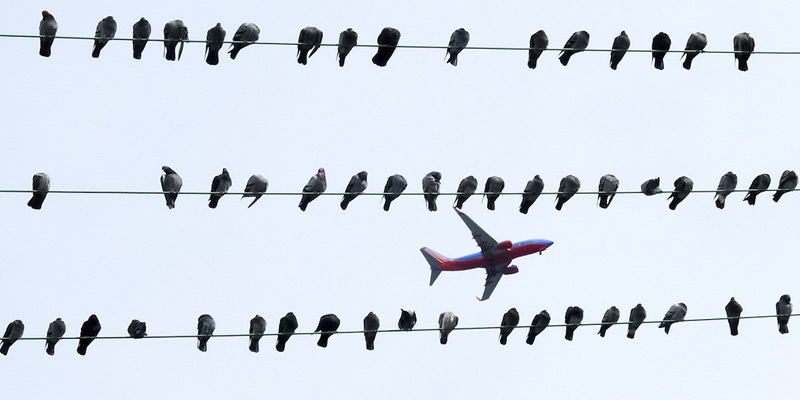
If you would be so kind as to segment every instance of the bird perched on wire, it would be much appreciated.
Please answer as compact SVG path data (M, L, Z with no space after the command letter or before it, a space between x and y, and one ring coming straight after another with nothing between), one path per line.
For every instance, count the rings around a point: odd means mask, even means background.
M545 310L543 310L533 318L526 340L527 344L531 345L535 342L535 337L539 334L548 326L551 319L550 314Z
M794 171L790 170L785 170L780 177L778 189L773 196L773 200L777 203L784 194L794 190L797 186L798 182L798 175Z
M297 48L297 62L306 66L309 56L310 57L320 48L323 37L323 32L315 27L305 27L300 31Z
M674 183L675 188L668 198L672 200L669 205L670 210L675 210L678 204L682 202L690 193L693 189L693 181L689 178L685 176L680 176Z
M339 318L334 314L326 314L321 317L317 327L314 332L320 332L320 337L317 342L318 346L323 348L327 347L328 341L331 336L335 334L340 324Z
M485 184L484 191L484 196L487 200L487 208L490 210L495 210L495 204L505 186L503 179L497 176L492 176L487 179Z
M151 34L151 24L143 17L133 25L132 31L133 42L132 40L133 52L133 59L140 59L143 51L148 41Z
M734 51L742 53L733 53L738 63L738 69L741 71L748 71L748 65L747 63L755 47L755 42L748 32L743 32L734 36L733 41L733 45Z
M296 330L298 326L298 322L296 316L292 312L288 312L285 316L280 319L279 324L278 333L276 343L276 350L279 352L284 352L286 343Z
M654 36L651 47L652 51L652 58L654 63L654 67L659 70L664 70L664 58L667 53L671 47L671 40L668 34L660 32Z
M549 44L549 40L546 34L543 30L539 30L532 35L530 39L529 48L528 67L532 69L536 68L538 59Z
M24 332L24 325L21 320L15 320L8 324L6 331L3 336L2 345L0 345L0 354L7 355L10 348L17 340L21 338Z
M738 334L738 327L740 319L741 314L743 310L742 306L732 296L729 302L725 307L726 315L727 316L731 335L736 337Z
M213 209L217 207L219 201L224 194L229 190L232 185L232 181L230 176L226 168L223 168L221 173L213 178L211 188L210 190L212 193L209 198L209 202L208 206Z
M54 37L57 33L58 25L53 15L48 12L45 9L42 13L42 19L39 25L39 35L44 37L40 37L40 48L39 52L40 56L47 57L51 56L51 48L54 41Z
M96 28L95 37L92 55L93 58L98 58L102 49L103 49L110 39L114 38L117 28L117 24L112 16L108 16L99 22Z
M164 31L164 38L165 58L170 61L176 61L176 55L175 50L179 43L180 47L177 54L177 61L179 61L181 57L184 45L184 41L188 39L188 29L181 19L176 19L165 24Z
M378 36L377 43L379 46L375 55L372 59L372 61L376 66L385 67L392 56L399 42L400 36L399 30L389 27L385 27Z
M338 45L337 50L337 57L340 67L344 66L346 57L357 44L358 34L351 27L340 33Z
M642 193L646 195L646 196L650 196L662 193L662 191L660 188L660 177L650 179L642 183L641 188Z
M147 336L146 329L146 323L137 319L133 319L129 325L127 331L130 337L135 339L139 339L143 338Z
M693 59L703 51L707 45L707 39L705 34L698 32L696 32L691 34L687 42L683 56L686 57L684 61L683 66L688 71L691 67Z
M440 183L442 176L440 172L436 171L431 171L422 179L422 188L426 204L429 211L437 211L436 201L440 192Z
M610 67L612 70L616 70L618 65L619 64L629 48L631 43L627 33L623 30L620 35L615 38L612 45L612 49L610 57Z
M367 187L367 178L368 174L366 171L362 171L352 176L352 177L345 189L345 193L341 201L340 206L342 210L346 210L350 202L365 191Z
M449 42L447 50L447 54L448 58L445 62L452 64L453 66L457 66L458 56L463 49L468 45L470 38L469 32L463 28L459 28L452 33Z
M539 175L535 175L534 178L528 181L523 192L522 199L519 210L521 213L526 214L528 213L529 209L542 193L544 186L543 180L541 179Z
M645 308L640 303L631 309L629 317L627 338L634 339L636 331L646 318L647 314Z
M305 211L309 203L318 197L326 190L327 186L326 174L324 168L319 168L317 174L311 177L307 184L302 189L303 194L299 205L300 211Z
M455 200L455 207L459 209L463 207L464 202L476 192L478 183L476 178L474 176L470 175L461 180L458 187L457 192L458 193Z
M599 206L604 209L608 208L608 207L613 199L619 186L619 181L613 174L607 174L602 176L599 183L598 192L599 190L598 196Z
M555 208L560 211L565 203L577 193L580 188L581 184L578 178L572 175L566 175L560 182L559 188L557 196L557 202Z
M202 314L198 319L197 329L198 333L198 341L197 348L202 352L207 352L207 344L213 334L215 330L215 322L213 318L207 314Z
M664 328L665 334L669 334L670 328L674 323L683 321L686 315L687 311L687 306L683 303L678 303L672 305L664 316L661 322L658 327L660 328Z
M787 294L783 294L780 298L776 305L776 310L777 320L779 327L779 331L781 334L785 334L789 333L788 324L792 310L791 297Z
M174 209L176 200L182 186L182 178L172 169L168 166L162 166L163 174L160 179L162 190L166 200L166 204L169 209Z
M569 306L565 314L565 324L567 324L566 329L565 339L572 342L574 332L578 327L582 321L584 314L583 309L577 306Z
M235 59L239 52L244 48L259 40L260 29L255 23L242 23L233 36L233 42L244 42L242 43L232 43L229 52L231 59Z
M416 313L412 310L407 310L401 309L401 315L398 321L398 329L405 331L409 331L413 329L417 321Z
M391 202L398 198L401 194L407 187L407 181L402 175L396 174L389 177L384 187L384 203L383 208L385 211L389 211Z
M94 313L82 324L80 331L80 337L77 349L78 354L85 356L88 347L93 341L99 333L101 329L101 325L98 318Z
M41 209L44 201L49 191L50 185L50 177L45 173L38 173L33 175L32 182L32 187L33 191L32 196L27 205L33 209L37 210Z
M267 190L268 186L268 180L261 175L255 174L248 179L242 198L247 197L256 197L248 206L249 209Z
M374 350L374 343L376 338L377 332L380 326L380 321L377 315L372 312L368 312L370 313L364 318L363 323L364 333L366 345L366 350Z
M577 53L582 52L587 48L589 42L590 36L587 31L575 31L565 44L563 48L569 50L562 50L559 56L559 60L563 66L567 66L571 56Z
M60 318L57 318L49 324L48 329L46 335L46 346L45 350L48 355L54 355L55 350L55 346L60 340L64 335L66 331L66 326L64 321Z
M259 342L266 330L266 320L262 317L257 314L250 320L250 325L249 329L250 339L249 349L251 352L258 353L259 351Z
M500 345L506 345L508 336L511 334L518 324L520 317L518 312L515 308L511 308L504 314L501 321L500 334Z
M757 195L767 190L771 182L771 179L769 174L764 173L757 176L752 182L746 195L742 201L746 201L751 205L755 205Z
M717 191L715 195L715 203L717 208L723 209L725 205L725 201L727 196L734 191L738 183L738 179L737 175L730 171L729 171L722 176L718 185Z
M219 61L219 52L223 46L226 35L226 31L222 28L221 23L217 23L216 25L207 31L205 52L207 65L218 65Z
M444 345L448 343L449 334L457 327L459 319L455 314L449 311L447 311L440 314L438 322L440 334L440 344Z
M606 332L611 326L619 321L620 316L620 312L618 308L612 305L604 314L601 323L600 329L598 333L601 337L605 337Z

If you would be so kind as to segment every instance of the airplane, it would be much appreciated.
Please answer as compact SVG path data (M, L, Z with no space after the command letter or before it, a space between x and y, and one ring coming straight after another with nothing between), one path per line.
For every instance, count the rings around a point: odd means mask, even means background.
M536 253L541 253L553 244L551 240L541 239L532 239L513 243L507 240L499 243L489 235L466 214L454 207L454 209L468 227L481 250L481 252L457 258L448 258L426 247L419 249L430 265L431 273L429 286L433 284L442 271L459 271L477 268L485 268L487 274L484 292L479 301L488 300L503 275L515 274L519 271L518 267L510 264L512 260L518 257Z

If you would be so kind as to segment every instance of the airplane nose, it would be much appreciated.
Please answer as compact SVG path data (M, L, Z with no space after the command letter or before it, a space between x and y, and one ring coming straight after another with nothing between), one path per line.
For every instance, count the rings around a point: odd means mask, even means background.
M542 244L544 244L548 247L549 247L554 244L554 242L549 240L542 240Z

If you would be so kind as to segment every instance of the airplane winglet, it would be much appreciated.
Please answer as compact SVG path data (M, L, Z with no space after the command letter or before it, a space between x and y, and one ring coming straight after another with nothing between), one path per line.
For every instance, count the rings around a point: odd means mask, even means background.
M476 299L480 302L484 301L480 298L481 297L476 296Z

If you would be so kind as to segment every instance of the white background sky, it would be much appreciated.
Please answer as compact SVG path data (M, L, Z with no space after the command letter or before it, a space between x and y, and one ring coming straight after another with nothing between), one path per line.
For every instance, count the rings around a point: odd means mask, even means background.
M645 179L660 176L666 191L681 174L693 178L696 189L715 188L721 175L732 169L744 189L758 173L770 173L774 188L783 169L797 169L795 56L752 56L749 73L737 71L732 55L700 54L690 72L681 68L678 54L668 54L664 72L652 68L649 54L627 54L616 72L608 69L608 53L581 53L563 68L552 51L544 53L536 70L527 69L527 52L464 51L456 68L444 63L445 50L398 49L385 69L372 65L373 48L355 48L342 69L335 62L335 48L325 46L303 66L294 62L294 47L253 46L211 68L203 60L203 44L187 44L181 62L165 62L161 43L149 42L140 62L131 58L131 42L112 42L93 60L90 41L56 40L50 59L40 58L36 39L2 39L4 188L29 188L33 173L48 172L54 190L159 190L160 166L169 165L183 177L185 191L205 191L224 166L230 171L237 192L254 172L268 177L273 192L299 191L320 166L327 170L329 191L342 191L353 173L368 170L370 191L380 191L389 174L402 173L416 192L426 172L441 170L443 191L454 192L461 178L473 174L482 186L489 175L504 177L507 191L521 191L533 175L540 174L550 192L567 173L580 177L584 190L595 190L602 174L615 173L623 190L636 190ZM22 318L26 336L43 336L50 321L62 316L72 337L91 313L98 314L105 335L123 335L133 317L147 322L149 334L193 334L199 314L212 314L219 333L244 333L254 313L264 316L272 333L285 312L295 312L302 332L314 329L321 314L337 313L343 330L361 329L363 316L374 310L385 328L395 328L401 307L418 311L418 327L434 328L440 311L454 311L462 326L497 325L506 309L516 306L525 325L543 308L560 324L567 306L581 305L587 322L598 322L609 305L617 305L626 321L630 308L641 301L652 319L660 319L672 303L686 302L689 318L722 316L729 297L736 295L747 315L770 314L780 294L797 292L794 235L800 194L787 194L777 205L764 193L753 208L733 194L725 211L714 208L711 194L694 194L671 212L665 197L618 196L607 211L597 208L594 196L576 196L557 213L552 196L542 196L526 216L518 213L519 196L501 197L492 213L474 196L463 209L499 241L547 238L556 242L545 254L516 260L521 272L504 278L490 300L479 304L484 272L444 273L428 288L429 268L418 249L426 245L450 257L477 251L466 227L449 207L452 197L440 198L440 212L428 213L421 197L401 197L384 213L377 197L359 197L343 213L338 198L320 197L303 213L296 207L300 197L264 197L252 208L230 195L211 211L204 196L179 195L176 210L167 210L162 196L49 195L41 212L26 208L27 194L0 195L5 216L0 238L5 245L0 325ZM738 338L729 336L726 321L678 324L668 337L653 325L643 325L632 341L616 326L601 340L595 327L578 328L573 343L563 340L563 328L546 330L532 347L524 344L527 328L514 331L506 347L498 344L496 331L456 331L442 347L436 333L378 334L375 352L366 352L362 335L334 335L327 350L316 347L316 337L292 337L284 353L275 352L273 338L264 338L260 354L249 353L246 338L212 338L205 354L190 339L95 341L81 358L72 340L59 342L54 358L45 355L43 342L19 341L0 362L5 397L40 398L49 394L103 398L227 398L247 396L361 398L472 398L530 394L539 398L611 397L628 398L724 397L745 399L792 393L793 364L786 355L798 353L797 332L781 336L773 319L742 321ZM623 28L636 48L648 48L655 33L666 31L679 50L693 31L707 33L709 50L730 50L734 34L748 30L756 40L756 50L798 50L792 34L797 12L794 2L702 4L685 0L655 7L639 2L401 2L208 2L28 2L7 3L0 19L3 33L36 34L42 8L56 16L60 35L92 36L98 20L112 14L118 22L118 37L130 37L132 24L145 15L159 38L166 21L182 18L194 40L220 21L231 37L242 21L259 24L262 41L295 41L301 28L316 25L330 44L349 26L359 33L359 43L373 43L384 25L401 30L401 44L446 45L453 29L467 28L473 46L526 46L532 33L543 28L557 48L576 30L588 30L591 48L607 48Z

